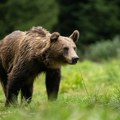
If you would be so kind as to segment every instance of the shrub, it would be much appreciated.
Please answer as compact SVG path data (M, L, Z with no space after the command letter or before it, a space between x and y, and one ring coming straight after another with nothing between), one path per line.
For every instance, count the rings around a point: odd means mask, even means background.
M91 45L88 49L84 50L86 51L85 53L85 57L92 60L99 61L109 59L114 57L118 57L120 54L120 37L118 36L116 37L111 41L109 39L108 41L96 42L98 43Z

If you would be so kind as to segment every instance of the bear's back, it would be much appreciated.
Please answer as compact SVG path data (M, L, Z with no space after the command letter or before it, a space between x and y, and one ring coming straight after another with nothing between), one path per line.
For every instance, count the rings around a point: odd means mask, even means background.
M16 54L17 54L20 42L23 42L21 41L25 38L25 34L27 33L19 31L14 31L16 32L13 32L5 37L4 39L0 41L0 59L2 62L2 66L3 64L4 69L8 70L10 65L11 65L14 59Z

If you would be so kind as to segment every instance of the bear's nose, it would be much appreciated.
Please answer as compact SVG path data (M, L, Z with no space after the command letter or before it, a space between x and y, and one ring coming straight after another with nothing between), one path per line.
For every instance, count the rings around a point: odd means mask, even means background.
M73 57L72 60L72 64L76 64L79 59L79 57Z

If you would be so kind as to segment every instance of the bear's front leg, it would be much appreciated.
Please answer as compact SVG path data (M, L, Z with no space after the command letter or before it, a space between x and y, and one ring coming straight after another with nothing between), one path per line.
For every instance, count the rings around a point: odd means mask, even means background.
M58 95L59 88L61 76L61 70L59 69L48 69L46 72L46 87L48 98L48 100L56 100Z
M26 101L28 103L30 103L32 98L33 90L33 83L34 79L31 79L28 84L27 82L26 84L22 86L21 91L21 103L25 102Z

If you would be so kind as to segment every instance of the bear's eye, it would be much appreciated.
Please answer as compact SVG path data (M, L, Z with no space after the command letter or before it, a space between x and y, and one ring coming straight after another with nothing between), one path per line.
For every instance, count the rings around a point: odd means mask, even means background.
M73 48L76 52L76 47L74 47Z
M64 47L64 52L68 52L69 48L68 47Z

